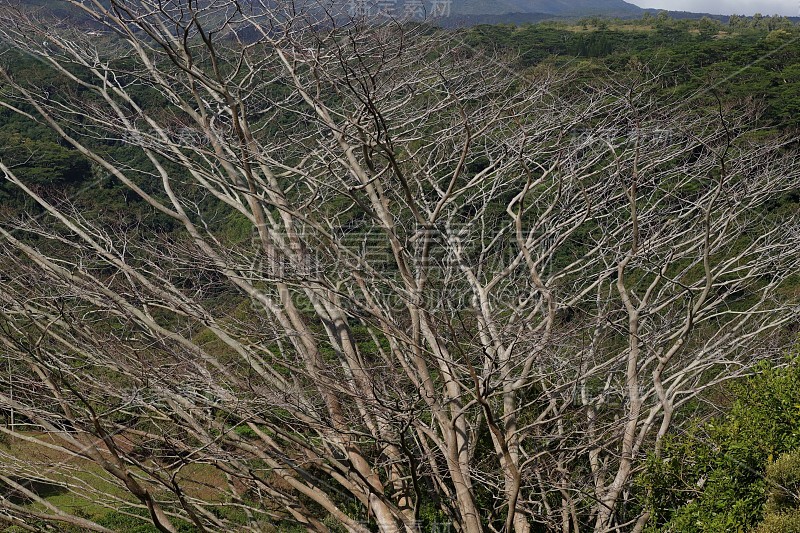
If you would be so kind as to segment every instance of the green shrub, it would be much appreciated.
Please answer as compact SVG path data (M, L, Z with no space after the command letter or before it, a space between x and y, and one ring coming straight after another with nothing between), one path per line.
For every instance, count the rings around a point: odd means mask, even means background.
M648 495L647 507L652 512L648 530L654 532L705 533L751 531L768 515L762 526L778 524L787 525L794 518L784 510L797 507L797 501L774 489L777 483L797 490L800 475L800 425L800 364L796 361L787 367L760 366L755 375L731 386L728 392L735 400L725 415L709 421L689 425L682 433L668 436L661 455L651 457L637 482Z
M755 531L755 533L800 533L800 448L788 453L784 454L766 467L766 480L768 484L768 498L765 507L765 518Z
M770 486L766 512L770 514L777 514L787 511L797 511L800 507L800 448L790 453L781 456L767 467L766 478Z
M764 521L754 531L754 533L800 533L800 509L787 513L783 513L771 515L767 515Z

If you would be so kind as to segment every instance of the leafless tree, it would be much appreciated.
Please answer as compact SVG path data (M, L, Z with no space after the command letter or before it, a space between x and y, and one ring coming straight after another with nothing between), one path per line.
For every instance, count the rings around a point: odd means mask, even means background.
M313 531L423 531L436 521L460 531L640 531L649 518L637 506L632 480L647 454L658 454L661 441L705 391L781 351L779 330L797 317L797 303L783 290L787 276L800 269L798 220L780 220L768 204L797 185L800 172L793 146L773 136L754 135L750 108L676 109L656 97L659 77L643 67L623 76L583 81L574 74L539 69L522 75L459 42L460 35L397 22L346 20L331 8L224 0L75 0L70 3L96 26L44 23L29 13L5 6L0 27L7 54L32 54L60 76L61 88L46 91L5 65L0 106L50 127L93 164L94 175L123 185L150 213L145 220L127 222L37 190L1 161L2 176L39 209L0 220L0 342L3 367L0 408L17 419L0 430L14 442L43 450L36 461L2 445L0 519L34 531L59 522L94 531L109 531L90 517L51 504L30 483L45 483L173 533L185 521L202 531L263 530L294 523ZM234 225L253 229L249 238L229 230Z

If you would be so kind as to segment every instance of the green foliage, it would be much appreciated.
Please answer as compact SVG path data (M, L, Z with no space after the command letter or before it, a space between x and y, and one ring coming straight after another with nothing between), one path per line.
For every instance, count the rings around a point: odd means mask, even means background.
M765 519L756 530L756 533L771 533L775 532L788 533L800 533L800 448L781 456L766 467L766 480L769 486L768 491L769 496L765 508Z
M253 237L254 228L251 222L239 213L235 213L228 218L224 223L224 234L226 238L235 243L244 242Z
M660 457L652 456L638 482L649 492L648 505L652 514L650 531L711 532L748 531L761 521L773 481L767 479L769 474L778 479L799 474L795 455L767 467L774 458L800 447L800 362L796 361L787 367L777 368L764 364L759 367L756 374L743 382L731 385L728 391L735 400L725 416L693 427L684 433L667 438ZM779 518L775 515L770 523L788 518Z
M767 467L767 479L772 485L768 504L771 510L775 511L779 511L800 506L800 449L799 449L783 455Z
M130 509L126 513L120 512L113 512L109 513L97 520L97 523L114 531L129 533L157 533L158 529L152 525L146 512L140 510ZM177 529L180 533L193 533L197 531L196 527L184 521L176 521Z
M768 515L762 523L753 531L756 533L800 533L800 509L791 512L772 515Z
M638 481L637 491L648 496L644 504L651 512L650 531L707 532L746 531L758 526L757 533L800 531L800 515L796 494L800 481L800 367L796 363L782 370L763 365L752 379L731 386L728 392L735 400L726 415L667 438L660 455L651 457ZM584 21L579 29L551 23L521 26L479 26L467 31L467 43L516 55L520 70L543 63L563 64L580 58L578 75L587 81L610 68L625 72L644 64L662 73L664 95L693 95L699 88L712 87L727 100L750 101L766 107L765 123L787 129L800 127L800 32L785 20L732 18L727 26L715 20L676 21L661 15L628 22ZM100 177L76 151L63 145L39 125L0 112L0 158L32 186L66 188L95 177L97 185L83 200L86 215L133 226L143 221L166 234L179 233L172 220L149 212L140 200L109 177ZM226 241L245 244L252 235L252 224L241 214L214 220L215 203L205 202L203 215L218 224ZM133 514L109 513L99 523L113 530L144 533L154 531L146 516L134 509ZM103 150L134 168L148 168L141 152L110 140ZM589 225L573 235L566 253L555 263L567 261L593 241ZM360 351L368 357L377 357L378 347L387 348L388 340L378 339L380 346L364 331L354 330ZM223 354L226 347L210 330L200 330L192 341ZM28 62L16 67L16 75L42 80L48 76L44 66ZM419 518L428 525L447 521L434 503L425 501ZM320 209L345 212L341 222L357 221L358 209L348 209L344 201L333 199ZM151 92L136 96L141 105L150 108L163 105ZM240 424L233 431L246 439L256 439L256 432ZM471 174L481 171L488 161L471 161L467 167ZM717 106L714 95L707 93L706 100L694 97L697 105ZM491 447L487 432L478 440L479 453ZM796 213L797 196L780 205ZM143 179L142 188L153 194L159 193ZM11 193L0 183L0 198ZM491 494L478 494L479 500L491 501ZM774 131L765 129L754 135L773 135ZM248 307L243 306L235 310L246 317ZM184 522L180 531L194 530ZM54 78L43 85L62 83Z
M602 25L590 19L581 20L577 26L553 23L544 23L519 26L477 26L468 31L467 41L474 46L489 48L512 55L521 69L544 63L574 66L576 57L589 60L581 66L585 79L592 80L597 65L623 72L629 70L632 61L645 65L653 72L661 72L665 93L690 94L695 106L716 105L716 95L738 102L745 101L763 105L765 122L785 128L800 128L800 90L795 82L800 68L800 29L783 17L732 18L728 26L715 19L683 20L648 16L638 20L618 20Z
M29 184L52 184L61 182L74 183L83 179L89 175L90 167L88 161L75 151L67 149L50 140L33 139L14 132L0 131L0 157L6 165L13 168L17 174Z

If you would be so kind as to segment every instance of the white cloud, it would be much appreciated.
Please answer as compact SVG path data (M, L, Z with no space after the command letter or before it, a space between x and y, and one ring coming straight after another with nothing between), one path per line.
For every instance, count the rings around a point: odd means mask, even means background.
M738 14L751 15L757 12L766 15L778 14L788 16L800 16L800 0L633 0L633 3L642 7L698 12L703 12L726 15L731 14Z

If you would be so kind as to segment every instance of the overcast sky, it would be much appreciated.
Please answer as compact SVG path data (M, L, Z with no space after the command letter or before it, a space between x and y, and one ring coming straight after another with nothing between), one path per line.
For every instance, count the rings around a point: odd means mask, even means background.
M751 15L758 11L765 15L779 14L789 16L800 16L800 0L626 0L639 6L673 10L677 10L718 14L740 14Z

